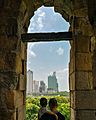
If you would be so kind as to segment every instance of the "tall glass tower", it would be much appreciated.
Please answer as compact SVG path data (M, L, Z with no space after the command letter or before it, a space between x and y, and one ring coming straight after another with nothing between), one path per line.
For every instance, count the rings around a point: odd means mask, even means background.
M48 90L52 91L53 92L58 92L58 85L56 76L56 72L53 72L53 75L48 76Z

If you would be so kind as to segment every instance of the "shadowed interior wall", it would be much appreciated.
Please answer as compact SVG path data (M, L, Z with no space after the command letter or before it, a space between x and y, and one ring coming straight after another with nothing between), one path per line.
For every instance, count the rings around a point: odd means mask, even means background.
M71 116L70 120L91 120L89 119L95 120L96 118L96 62L96 37L95 39L96 31L96 4L95 0L91 0L89 3L89 0L20 0L22 1L16 0L0 0L0 56L0 120L24 120L25 118L25 111L26 89L26 76L27 48L27 44L22 42L21 39L21 35L22 33L26 33L29 25L30 19L34 14L34 13L39 7L43 5L46 6L54 6L55 11L61 14L64 19L70 23L70 31L72 31L73 39L74 40L70 42L71 46L70 56L69 71L70 98L71 110Z

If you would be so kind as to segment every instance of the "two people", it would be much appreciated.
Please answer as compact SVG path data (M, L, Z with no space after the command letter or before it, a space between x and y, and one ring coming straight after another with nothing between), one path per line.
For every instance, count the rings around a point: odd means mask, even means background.
M41 97L40 102L41 107L38 113L38 120L65 120L65 118L61 113L57 111L58 103L57 105L57 100L55 98L51 98L49 101L49 105L50 111L48 111L46 107L47 105L47 99L46 98L42 98Z

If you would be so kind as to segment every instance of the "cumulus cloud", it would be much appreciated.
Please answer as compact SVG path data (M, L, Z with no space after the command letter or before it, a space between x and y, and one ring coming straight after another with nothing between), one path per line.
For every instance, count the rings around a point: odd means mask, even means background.
M61 47L59 47L56 52L57 52L58 55L63 55L64 53L64 49Z
M30 68L32 59L37 57L36 53L33 51L33 47L35 46L35 43L30 43L28 44L27 55L27 70Z
M32 43L28 43L27 56L28 60L32 58L35 58L37 56L33 49L35 48L33 47L36 47L41 44L47 44L44 42L40 42L36 43L38 42L34 42Z
M45 12L41 9L39 8L35 13L35 15L31 18L30 23L30 27L29 25L28 32L30 32L39 31L43 29L44 25L43 23L45 16Z
M31 18L30 23L28 30L28 32L52 32L56 31L60 30L58 31L63 31L68 30L69 26L69 23L65 21L59 13L55 13L54 11L54 7L49 7L51 8L47 7L41 6L43 7L41 7L35 12L33 17ZM63 23L66 22L66 25Z

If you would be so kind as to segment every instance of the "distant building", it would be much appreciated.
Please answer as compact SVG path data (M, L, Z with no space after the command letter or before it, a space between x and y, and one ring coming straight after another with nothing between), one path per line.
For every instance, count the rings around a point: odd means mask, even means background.
M39 81L33 80L33 93L39 93Z
M56 76L56 72L53 72L53 75L48 76L48 92L54 92L52 93L57 92L58 92L58 85Z
M30 70L28 70L27 75L27 90L26 91L27 95L32 95L33 87L33 72Z
M45 81L40 81L40 85L39 90L40 93L45 93L46 91L46 86L44 82Z

